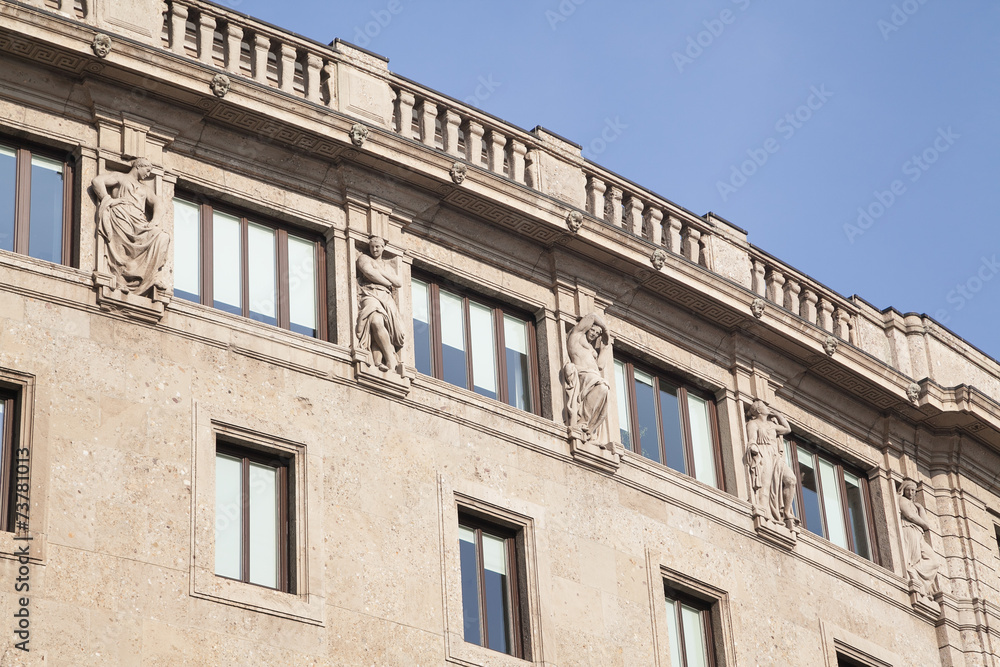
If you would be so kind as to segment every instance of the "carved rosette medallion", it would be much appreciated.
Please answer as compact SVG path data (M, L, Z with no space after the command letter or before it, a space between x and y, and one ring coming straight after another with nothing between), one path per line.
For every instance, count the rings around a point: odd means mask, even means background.
M112 49L113 44L112 41L108 35L103 33L97 33L94 37L91 46L94 53L100 58L104 58L109 54Z
M349 133L351 141L355 146L360 148L368 138L369 134L369 130L363 123L355 123L351 128Z

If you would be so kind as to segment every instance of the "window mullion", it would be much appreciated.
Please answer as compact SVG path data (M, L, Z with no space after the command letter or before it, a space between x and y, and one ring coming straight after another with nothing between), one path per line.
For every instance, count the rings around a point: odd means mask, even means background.
M26 255L29 251L30 192L31 162L31 153L27 149L19 148L16 150L15 205L15 219L14 248L15 252Z
M465 340L466 370L467 372L466 389L474 392L475 388L473 372L473 343L471 333L471 317L468 297L462 295L463 311L463 323Z
M329 340L327 308L327 286L326 277L327 273L326 258L326 250L324 241L316 241L315 245L316 259L316 264L315 279L317 283L316 288L317 301L316 305L317 321L317 337L321 340Z
M791 460L796 482L796 497L798 513L802 515L798 517L801 524L804 524L805 514L804 495L803 491L802 476L798 461L798 445L796 441L791 439L785 439L785 444L788 449L788 456ZM784 438L778 434L777 438Z
M531 412L537 415L541 415L541 400L540 377L538 357L538 350L535 324L532 320L527 322L528 335L530 370L532 375L531 382L530 398L531 402Z
M63 214L62 229L62 244L61 263L65 265L75 265L73 254L73 239L74 191L73 164L67 159L63 164L63 195L62 210Z
M509 607L508 619L510 635L514 656L519 658L523 656L522 638L520 631L519 607L520 603L518 595L516 556L515 538L505 538L505 550L507 558L507 579L506 584Z
M278 326L285 329L290 329L290 310L289 279L288 272L289 268L288 255L288 235L285 229L276 229L276 244L277 298L276 318Z
M711 443L714 451L713 455L716 463L716 485L721 491L726 491L725 476L723 470L722 451L721 438L718 423L718 409L714 398L708 401L710 424Z
M688 663L688 656L685 638L685 634L683 621L682 606L680 599L673 599L673 609L676 619L678 631L678 639L680 646L680 654L683 665L680 667L687 667Z
M13 529L16 525L16 521L11 521L10 492L10 486L14 477L13 464L14 459L13 455L14 441L13 435L14 423L13 400L8 398L0 398L0 403L3 407L3 423L0 423L0 441L2 456L2 463L0 463L0 470L3 474L0 478L0 530L14 532Z
M249 271L248 228L249 222L245 216L241 216L240 220L241 230L241 246L240 250L241 258L240 262L241 298L241 309L243 317L249 317Z
M440 291L439 286L435 283L429 283L430 293L430 306L431 334L432 342L431 349L432 357L431 361L433 376L439 379L443 379L443 346L441 326Z
M503 402L509 404L509 400L507 384L507 370L504 328L505 323L503 311L499 308L493 308L494 329L495 369L498 385L498 399Z
M820 518L822 525L824 539L829 540L831 535L826 510L826 504L824 496L825 495L823 487L822 474L819 463L820 459L818 452L811 451L813 465L814 477L816 483L818 499L819 500Z
M278 510L279 514L278 521L279 530L278 545L279 590L286 592L290 591L290 569L289 565L290 553L290 536L288 494L288 483L289 467L281 464L278 468Z
M214 270L213 218L212 206L204 202L200 207L201 255L201 304L213 307L214 299L214 286L213 282Z
M475 528L476 540L477 576L477 584L479 591L479 617L481 634L483 641L483 646L489 648L488 626L486 596L485 569L482 534L482 528Z
M666 455L666 435L663 431L662 405L660 399L660 378L653 374L653 387L654 409L656 421L656 431L658 438L658 450L660 453L660 460L664 466L667 460Z
M836 463L835 470L841 502L841 519L844 525L848 548L852 552L856 553L856 546L853 525L850 520L846 487L844 476L844 469L842 464Z
M687 392L686 387L678 386L678 400L680 411L680 417L682 424L682 437L686 469L687 474L692 477L696 477L696 471L694 462L693 439L691 431Z
M867 536L871 558L874 563L881 565L881 560L876 538L874 518L869 481L866 475L860 475L859 480L861 487L862 498L864 502L865 510L865 522L868 532Z
M250 513L249 490L249 458L244 455L241 458L241 483L240 496L242 523L241 529L243 534L241 547L242 563L241 581L245 582L249 582L250 561Z
M638 421L638 412L636 400L634 369L632 362L626 362L625 367L625 380L627 385L629 408L629 417L631 446L633 451L641 455L641 448Z

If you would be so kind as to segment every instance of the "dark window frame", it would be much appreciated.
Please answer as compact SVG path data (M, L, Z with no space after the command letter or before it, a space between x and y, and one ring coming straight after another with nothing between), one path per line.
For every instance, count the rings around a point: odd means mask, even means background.
M63 163L63 172L61 250L60 265L75 267L79 263L76 251L79 229L74 223L76 207L74 194L75 190L75 158L68 152L14 139L6 135L0 135L0 144L15 151L14 228L13 252L29 256L31 193L31 159L33 155Z
M678 589L671 585L670 581L664 580L664 601L684 604L698 609L701 617L702 634L708 651L708 667L715 667L720 663L714 629L717 600L707 600ZM679 604L672 605L678 630L679 650L683 664L675 667L686 667L688 660L684 636L684 626Z
M249 295L249 223L270 228L275 231L276 314L277 323L273 326L291 331L288 262L288 234L313 242L316 250L316 276L317 326L315 339L328 340L326 277L326 255L323 240L318 234L234 207L217 203L199 194L178 190L172 197L197 206L199 213L199 303L214 308L213 291L214 264L213 245L213 212L218 212L238 218L240 222L241 262L240 288L241 292L240 317L250 319ZM174 253L179 250L174 243Z
M507 371L503 316L508 315L525 322L528 336L529 364L529 390L530 408L524 411L541 416L541 396L536 327L535 317L517 308L474 292L429 273L414 270L411 276L411 284L414 279L426 284L428 288L428 311L431 348L430 352L432 377L443 381L444 376L441 326L440 293L441 288L460 297L463 303L464 335L467 346L466 357L466 387L460 387L474 393L471 324L469 312L470 300L493 311L494 344L494 357L496 365L498 389L496 400L510 406L507 388Z
M294 461L292 456L265 452L233 440L218 438L216 444L216 457L220 454L241 459L241 577L237 579L216 573L215 576L267 589L295 594L296 582L294 569L295 561L295 545L294 508L292 502L293 491L291 487ZM279 470L278 479L279 522L277 539L278 547L278 588L250 582L250 545L249 470L251 462L261 464Z
M660 371L646 364L633 361L629 356L615 355L614 360L624 365L629 417L630 442L628 449L642 457L641 437L638 416L634 371L636 369L653 377L654 381L653 391L657 415L661 415L660 390L660 381L677 390L682 430L682 441L684 453L685 471L681 473L696 480L695 474L693 439L687 397L688 392L706 401L709 407L709 417L717 486L719 490L726 491L722 457L721 434L718 422L717 398L711 393L692 386L674 375ZM665 439L662 430L662 418L657 418L657 434L661 465L669 468L666 463Z
M17 391L0 384L0 402L3 406L3 418L0 424L0 480L0 532L12 532L15 525L14 510L17 504L14 494L15 487L14 452L20 445L19 431L17 427L20 422L20 397Z
M811 452L817 484L821 518L825 535L816 535L833 544L829 537L829 529L826 525L826 508L823 490L823 483L819 472L818 459L821 458L834 465L838 484L837 492L841 500L841 513L849 551L863 558L857 551L847 500L847 493L844 472L848 472L856 476L859 480L865 506L865 524L867 531L868 543L871 562L881 566L879 550L876 546L876 535L871 491L867 473L860 468L847 463L840 457L793 432L782 436L789 451L796 482L796 514L805 529L804 511L805 507L801 472L798 457L798 447Z
M459 528L465 528L475 531L476 541L480 635L483 643L479 645L490 650L489 645L488 625L485 594L485 570L482 540L482 533L504 540L507 559L507 571L506 579L509 604L509 614L506 620L509 625L512 642L512 651L508 655L523 659L525 655L525 641L526 629L523 623L521 609L522 560L520 556L518 542L524 537L520 529L497 523L460 507L458 519Z

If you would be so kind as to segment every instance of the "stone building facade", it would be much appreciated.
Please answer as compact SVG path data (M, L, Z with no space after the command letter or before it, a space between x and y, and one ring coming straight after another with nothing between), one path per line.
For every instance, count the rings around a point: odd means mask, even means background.
M699 216L582 158L579 146L540 127L527 132L390 72L385 59L338 40L326 47L203 0L0 0L0 418L3 424L0 554L1 665L405 665L574 666L761 665L903 667L999 665L1000 366L929 318L844 297L748 243L745 231L712 214Z

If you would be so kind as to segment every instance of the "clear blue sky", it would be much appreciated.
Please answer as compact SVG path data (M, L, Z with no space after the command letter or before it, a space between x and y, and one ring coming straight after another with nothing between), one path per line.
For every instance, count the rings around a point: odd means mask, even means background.
M609 0L543 0L528 2L357 0L350 2L229 0L230 7L325 43L338 36L390 58L390 70L454 97L473 100L482 109L528 130L539 124L584 146L587 157L695 212L713 211L749 231L750 241L846 296L856 293L878 307L927 313L994 358L1000 358L1000 263L1000 167L1000 3L988 0L844 0L840 2L739 0L696 2L613 2ZM608 123L620 128L614 142L597 142Z

